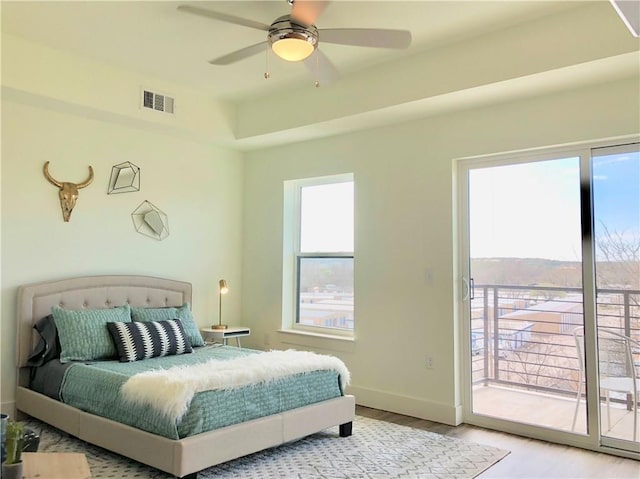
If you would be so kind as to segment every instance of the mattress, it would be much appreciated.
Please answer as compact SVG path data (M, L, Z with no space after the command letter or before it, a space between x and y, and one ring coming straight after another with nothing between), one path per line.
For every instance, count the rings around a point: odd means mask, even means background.
M179 420L170 420L154 409L143 405L136 405L124 400L120 392L122 385L132 376L146 371L207 362L213 359L222 361L262 352L226 346L195 348L192 354L162 357L127 363L115 361L98 361L87 363L74 363L64 369L58 395L61 401L73 407L171 439L179 439L200 433L305 406L343 395L338 372L331 370L318 370L226 390L212 390L200 392L195 395L186 414Z

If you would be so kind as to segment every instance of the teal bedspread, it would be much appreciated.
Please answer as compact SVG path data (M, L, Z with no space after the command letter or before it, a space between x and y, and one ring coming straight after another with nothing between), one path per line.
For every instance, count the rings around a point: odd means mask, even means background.
M297 408L343 395L338 373L334 371L318 371L290 376L264 384L257 384L224 391L218 390L200 392L195 395L188 413L177 423L166 418L148 406L136 406L121 399L120 388L130 376L153 369L166 369L176 366L201 363L214 359L225 360L261 352L227 346L198 348L191 354L155 358L129 363L107 361L74 364L66 370L61 389L61 395L63 402L84 411L173 439L181 438Z

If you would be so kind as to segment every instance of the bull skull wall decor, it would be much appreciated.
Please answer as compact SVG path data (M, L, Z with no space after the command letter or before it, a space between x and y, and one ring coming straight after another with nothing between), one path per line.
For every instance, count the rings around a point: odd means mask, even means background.
M81 183L61 182L54 179L50 174L48 170L49 160L44 164L43 171L46 179L54 185L59 188L59 197L64 220L65 222L69 221L71 213L76 203L78 196L78 190L87 186L93 181L94 175L92 166L89 166L89 175L88 179Z

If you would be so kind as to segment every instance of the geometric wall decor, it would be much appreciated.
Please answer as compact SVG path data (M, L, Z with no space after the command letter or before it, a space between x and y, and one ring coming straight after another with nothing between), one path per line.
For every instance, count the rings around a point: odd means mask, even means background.
M131 213L134 226L137 232L160 241L169 236L168 218L167 215L150 202L146 200Z
M108 189L108 194L113 194L140 191L140 168L132 163L127 161L114 166L112 168Z

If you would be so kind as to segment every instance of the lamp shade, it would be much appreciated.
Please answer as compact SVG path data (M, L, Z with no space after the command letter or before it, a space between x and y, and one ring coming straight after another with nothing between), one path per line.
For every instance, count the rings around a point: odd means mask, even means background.
M303 38L300 38L294 35L279 39L272 44L272 49L275 54L286 61L295 62L301 61L309 57L314 51L315 45Z
M317 28L313 25L305 25L288 15L281 16L270 26L268 36L268 42L271 47L273 52L279 57L290 62L298 62L306 59L313 53L318 43L319 34Z
M220 294L224 294L228 293L229 289L225 280L224 279L220 279L222 280L219 280L219 290Z

